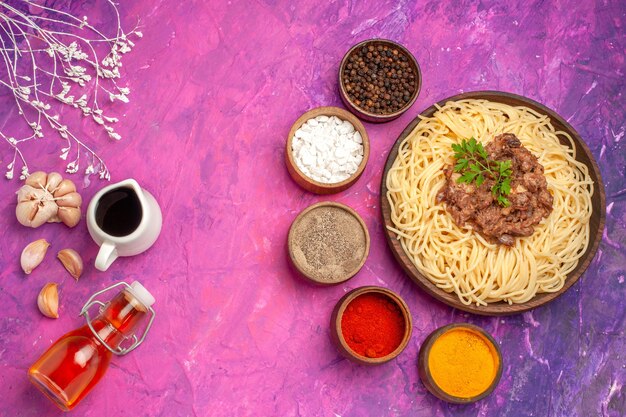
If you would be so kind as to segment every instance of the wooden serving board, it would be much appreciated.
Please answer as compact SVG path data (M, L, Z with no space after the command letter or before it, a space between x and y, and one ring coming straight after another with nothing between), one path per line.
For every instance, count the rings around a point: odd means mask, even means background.
M390 205L387 199L386 177L397 156L399 145L419 123L420 118L416 117L403 131L393 146L386 162L381 182L381 210L387 241L395 258L412 280L423 290L440 301L453 307L475 314L495 316L514 314L527 311L552 301L570 288L587 268L591 262L598 248L604 227L606 214L605 191L598 166L585 142L571 125L570 125L554 111L533 100L514 94L496 91L479 91L464 93L450 97L437 103L441 107L447 102L468 99L483 99L515 106L526 106L550 117L551 122L556 129L567 132L573 139L576 147L576 159L586 165L594 182L594 192L592 196L592 213L590 221L590 243L575 269L569 273L563 287L558 292L537 294L534 298L525 303L510 305L504 302L491 303L486 306L466 305L461 302L455 293L448 293L437 287L427 278L420 273L403 250L397 236L386 227L392 226ZM422 116L431 117L437 109L434 105L421 112ZM561 142L569 147L569 142Z

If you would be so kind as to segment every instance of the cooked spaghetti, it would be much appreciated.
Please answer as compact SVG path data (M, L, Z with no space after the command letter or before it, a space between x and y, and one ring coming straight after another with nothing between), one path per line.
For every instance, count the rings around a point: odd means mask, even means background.
M575 159L575 148L572 138L565 132L555 130L548 117L524 106L515 106L484 100L469 99L448 102L437 110L432 117L422 119L415 128L400 144L397 156L386 178L387 196L391 209L392 231L396 233L403 249L419 271L438 287L447 292L454 292L464 304L485 305L492 302L525 303L538 293L559 291L563 286L568 274L574 269L589 244L589 220L592 212L591 199L594 184L585 165ZM443 167L454 162L451 145L472 137L486 143L502 133L513 133L537 159L544 169L549 191L553 197L553 212L537 225L531 236L517 238L511 247L491 243L473 230L471 225L458 226L437 197L445 182ZM570 145L561 145L560 138Z

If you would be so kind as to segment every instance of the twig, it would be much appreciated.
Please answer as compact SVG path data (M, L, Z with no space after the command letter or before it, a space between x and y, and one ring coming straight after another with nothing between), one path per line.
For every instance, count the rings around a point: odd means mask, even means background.
M70 154L74 156L65 166L66 172L75 173L84 168L85 175L97 174L103 179L110 179L110 173L105 163L84 140L76 136L61 120L60 113L52 108L70 107L79 110L81 115L89 117L106 132L111 139L120 140L121 136L112 127L119 119L105 115L99 101L99 94L105 94L110 101L128 102L129 89L118 84L123 55L131 51L134 45L130 37L142 38L142 34L137 27L127 33L122 30L119 10L113 0L105 0L114 14L114 35L108 36L102 28L97 28L89 22L87 16L80 18L66 12L29 0L18 0L27 7L38 7L42 13L38 15L28 13L4 1L0 1L0 55L6 71L0 79L0 87L11 91L19 115L30 128L31 134L16 139L0 128L0 136L13 152L13 160L7 165L6 178L12 179L19 163L21 180L29 176L29 167L21 148L31 141L44 138L43 122L65 140L66 145L60 151L60 158L67 161ZM86 165L81 165L81 152L87 157ZM105 52L101 60L99 52Z

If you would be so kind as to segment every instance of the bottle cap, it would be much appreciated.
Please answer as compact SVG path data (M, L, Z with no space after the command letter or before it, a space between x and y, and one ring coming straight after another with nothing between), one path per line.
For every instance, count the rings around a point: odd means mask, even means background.
M134 281L131 285L131 291L134 296L143 304L147 307L151 307L155 303L155 299L149 291L138 281Z
M87 301L83 307L80 314L85 317L87 324L93 335L99 342L111 352L116 355L125 355L139 346L145 339L152 325L156 314L152 306L156 299L151 295L149 291L138 282L134 282L130 285L123 281L121 281L93 294ZM141 309L141 306L145 307L147 315L149 315L149 320L141 336L133 334L131 338L132 342L131 346L124 347L120 346L114 347L109 346L106 341L102 338L92 325L92 320L89 314L90 307L99 306L99 312L101 313L103 308L106 308L107 304L97 299L102 294L121 287L125 289L122 290L133 299L126 299L136 308Z

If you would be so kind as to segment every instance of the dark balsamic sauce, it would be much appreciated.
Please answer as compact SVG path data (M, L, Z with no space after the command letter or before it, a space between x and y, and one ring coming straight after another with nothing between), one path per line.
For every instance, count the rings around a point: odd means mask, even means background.
M107 234L118 237L127 236L137 229L142 219L142 209L140 201L133 189L123 187L109 191L103 195L97 205L95 217L97 225Z

